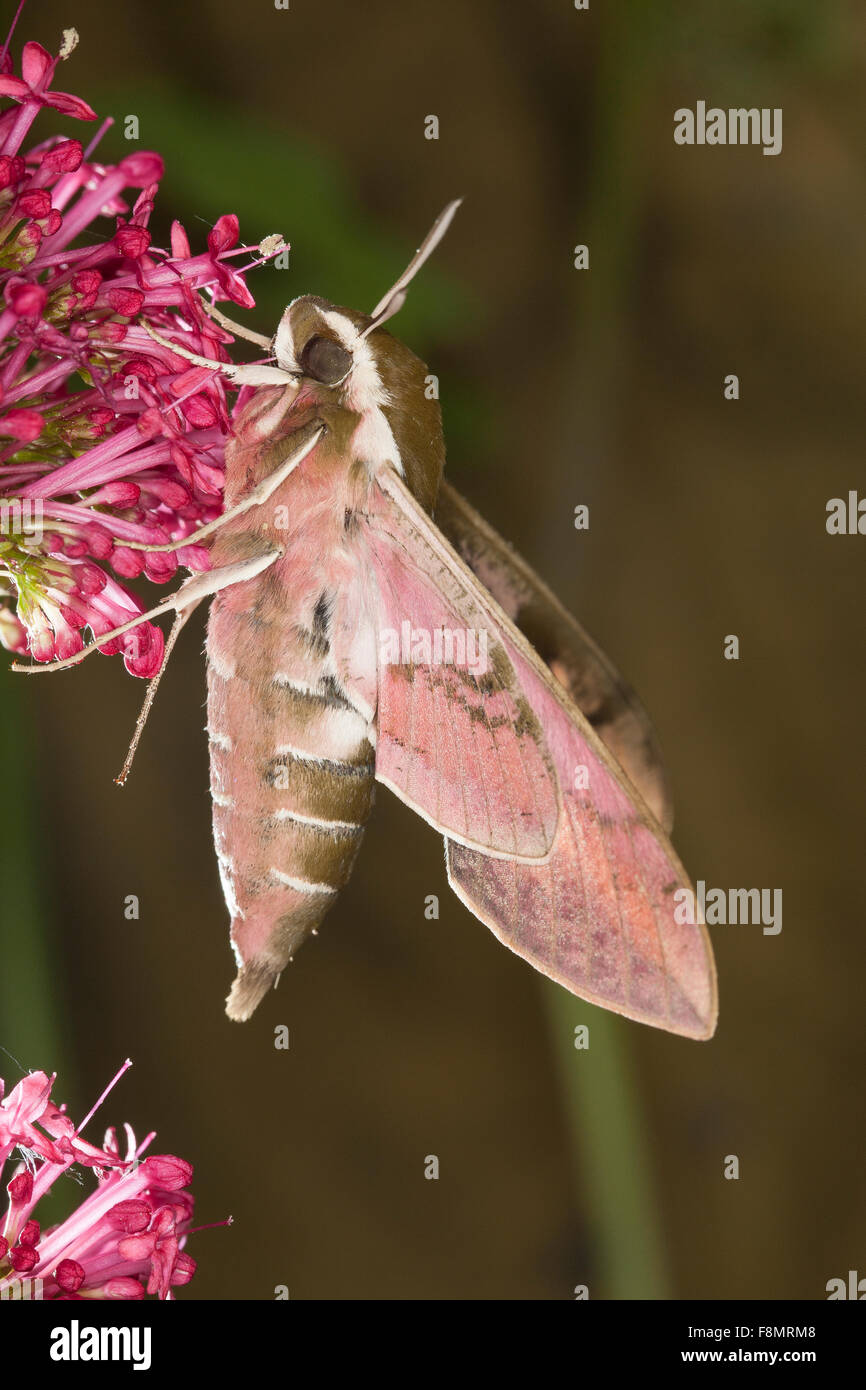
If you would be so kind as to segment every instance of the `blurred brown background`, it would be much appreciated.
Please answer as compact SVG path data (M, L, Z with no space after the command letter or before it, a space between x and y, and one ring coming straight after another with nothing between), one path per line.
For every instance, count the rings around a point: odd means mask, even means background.
M863 1110L863 538L826 535L826 500L866 486L862 457L865 22L855 6L772 0L571 6L570 0L334 3L204 0L186 6L49 0L26 11L18 33L56 49L62 27L74 22L82 38L59 83L119 119L103 146L106 159L126 154L122 116L139 115L142 147L160 149L168 168L154 229L162 240L178 215L198 245L220 212L237 211L249 242L279 228L292 241L292 270L258 272L251 324L268 332L288 299L310 290L364 310L379 298L447 199L463 194L461 214L395 326L440 377L451 478L539 569L640 690L665 746L677 809L676 843L691 873L711 885L782 888L785 925L775 938L749 926L715 928L722 1022L711 1044L693 1044L605 1015L564 995L510 955L447 893L440 840L383 790L350 888L249 1025L229 1025L221 1008L233 971L210 834L201 621L180 642L127 789L113 785L144 689L110 659L27 685L2 677L6 780L1 1041L29 1067L57 1068L59 1092L82 1114L126 1054L137 1063L108 1109L195 1163L199 1220L234 1214L235 1226L193 1240L199 1271L185 1298L268 1298L284 1283L294 1298L568 1298L584 1282L593 1297L823 1298L826 1280L864 1265ZM672 112L702 99L710 105L784 108L784 149L676 147ZM588 1054L569 1045L579 1022L592 1027ZM573 246L589 243L590 271L572 269ZM590 505L590 531L574 531L573 507ZM741 400L723 400L724 375L739 375ZM740 635L740 661L722 659L727 633ZM290 1052L273 1049L275 1025L291 1028ZM440 921L424 920L426 894L440 894ZM740 1181L723 1179L725 1155L740 1156ZM128 893L141 895L140 921L123 918ZM426 1154L439 1155L440 1181L423 1179ZM424 140L426 115L439 115L440 140Z

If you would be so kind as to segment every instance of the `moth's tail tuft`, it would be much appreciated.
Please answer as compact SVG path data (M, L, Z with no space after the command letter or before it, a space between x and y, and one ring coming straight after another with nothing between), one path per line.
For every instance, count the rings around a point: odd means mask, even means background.
M226 1001L226 1012L229 1018L239 1022L248 1020L271 987L275 986L279 978L280 971L267 961L258 961L254 958L240 968Z

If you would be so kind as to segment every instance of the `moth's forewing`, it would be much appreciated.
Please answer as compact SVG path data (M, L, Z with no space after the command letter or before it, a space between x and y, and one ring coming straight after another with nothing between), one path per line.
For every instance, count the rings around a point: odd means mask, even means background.
M671 801L657 736L637 696L607 657L527 563L453 487L443 481L434 515L441 531L564 686L578 707L634 783L662 826L670 832L673 819Z
M557 782L541 724L526 701L504 646L492 637L485 612L454 587L447 572L434 569L423 585L401 554L399 534L372 533L370 564L378 583L380 649L377 716L376 777L442 833L468 845L517 858L543 859L553 845L560 810Z
M708 1037L714 1032L717 1011L714 962L706 930L701 922L678 921L676 891L690 885L667 836L638 792L560 684L436 528L395 472L380 474L380 499L370 501L371 559L382 589L395 588L412 611L430 609L432 591L445 600L456 621L472 627L482 611L493 646L503 646L525 705L542 728L561 803L554 844L547 857L532 863L448 841L449 880L463 901L514 951L576 994L640 1021L693 1037ZM474 797L484 793L483 769L476 788L476 765L466 749L433 737L413 740L413 761L431 764L426 779L416 775L414 787L435 789L437 802L421 809L434 822L443 798L443 783ZM499 739L520 742L523 722L518 716L498 725ZM441 727L430 708L415 724L426 732ZM432 698L435 687L428 682L417 687L416 704ZM460 683L451 685L451 704L464 703Z

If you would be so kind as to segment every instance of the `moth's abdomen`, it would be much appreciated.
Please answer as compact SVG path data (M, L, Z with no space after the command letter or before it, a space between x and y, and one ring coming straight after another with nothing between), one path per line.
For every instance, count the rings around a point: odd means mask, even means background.
M317 927L350 875L373 799L374 754L367 719L346 701L328 671L328 641L321 633L266 620L257 610L243 611L217 598L211 610L208 634L208 720L215 843L225 897L232 918L231 935L239 970L226 1007L234 1019L248 1018L306 936Z

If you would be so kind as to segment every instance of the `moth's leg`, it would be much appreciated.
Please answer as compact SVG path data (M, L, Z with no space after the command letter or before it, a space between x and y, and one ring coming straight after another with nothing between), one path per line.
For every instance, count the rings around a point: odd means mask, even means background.
M175 354L196 365L208 368L220 373L236 384L256 386L293 383L298 380L298 373L289 373L281 368L250 364L239 365L218 361L196 353L162 336L143 321L139 320L139 324L151 338Z
M124 541L127 548L158 552L176 551L190 545L197 544L202 537L212 533L229 521L266 502L318 443L327 428L322 421L314 420L297 431L290 439L300 441L282 463L247 495L217 518L182 539L162 544L153 544L142 542Z
M273 339L258 333L238 324L226 316L209 301L201 299L202 307L207 314L223 327L234 334L263 348L270 350L273 343Z
M152 609L137 615L127 622L100 636L74 655L63 660L42 664L24 665L13 663L11 670L28 674L49 673L75 665L109 641L147 621L173 611L180 613L195 606L200 600L234 584L253 578L274 563L284 553L281 547L268 545L249 554L239 561L192 576L172 595Z
M163 660L157 673L149 682L146 694L120 774L114 779L117 785L123 786L128 778L139 742L155 698L159 685L180 632L188 619L199 604L195 603L177 613L166 643Z

